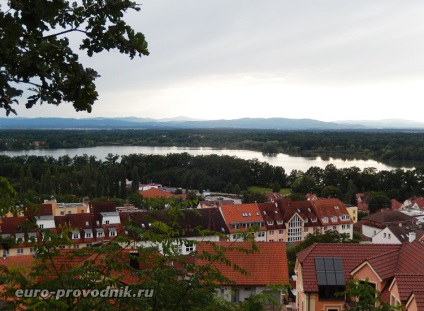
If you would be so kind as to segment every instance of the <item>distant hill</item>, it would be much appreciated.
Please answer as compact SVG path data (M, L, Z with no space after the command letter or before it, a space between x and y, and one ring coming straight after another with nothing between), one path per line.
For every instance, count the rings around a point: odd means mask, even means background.
M229 120L194 120L189 118L183 117L155 120L157 119L132 117L116 118L84 118L80 119L70 118L27 118L13 117L11 118L0 118L0 129L161 129L181 129L202 128L211 129L215 128L250 129L296 130L353 130L376 129L424 129L424 123L402 120L357 121L348 121L326 122L310 119L266 118L245 118Z

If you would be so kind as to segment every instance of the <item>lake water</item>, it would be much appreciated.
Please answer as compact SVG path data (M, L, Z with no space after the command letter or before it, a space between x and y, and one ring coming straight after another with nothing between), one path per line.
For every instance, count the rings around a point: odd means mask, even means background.
M72 157L85 154L89 156L95 156L100 160L104 160L109 153L121 155L140 154L166 155L172 153L182 153L186 152L193 156L202 155L209 155L213 154L222 155L234 156L238 158L248 160L257 159L262 162L266 162L274 166L282 166L288 174L295 169L305 172L311 167L316 166L324 169L329 164L335 165L338 169L351 167L355 166L362 170L369 167L377 168L377 171L395 169L399 167L390 166L373 160L347 160L331 158L323 159L320 157L297 157L284 154L279 154L275 156L268 156L264 155L260 152L244 150L212 149L212 148L163 147L141 146L99 146L97 147L67 149L10 151L6 151L0 152L0 154L10 156L34 155L37 156L51 156L55 158L66 155ZM411 169L414 167L401 167L404 169Z

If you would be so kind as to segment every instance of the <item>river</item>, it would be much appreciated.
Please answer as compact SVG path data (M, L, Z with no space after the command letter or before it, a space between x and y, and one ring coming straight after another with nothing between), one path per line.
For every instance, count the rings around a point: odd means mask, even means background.
M213 154L233 156L247 160L257 159L262 162L266 162L274 166L282 166L288 174L293 170L307 171L311 166L316 166L324 169L329 164L335 165L338 169L351 167L355 166L362 170L365 168L372 167L378 171L395 169L399 167L390 166L373 160L364 160L352 159L346 160L333 158L323 159L320 157L301 157L291 156L281 153L275 156L268 156L256 151L242 150L216 149L203 147L198 148L176 147L129 146L99 146L97 147L66 149L56 149L50 150L46 149L38 150L8 151L4 151L0 152L1 155L14 156L32 155L37 156L51 156L55 158L66 155L73 157L77 155L81 155L96 156L97 159L104 160L109 153L121 155L140 154L166 155L172 153L182 153L186 152L193 156L202 155L209 155ZM413 167L401 167L404 169L410 169Z

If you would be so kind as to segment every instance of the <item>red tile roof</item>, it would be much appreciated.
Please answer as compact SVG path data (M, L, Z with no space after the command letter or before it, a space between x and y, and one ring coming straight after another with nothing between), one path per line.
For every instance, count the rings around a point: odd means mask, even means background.
M399 297L402 303L406 303L411 294L411 292L415 292L415 290L420 291L424 291L424 274L419 275L409 274L396 274L395 277L394 282L396 282L398 289L399 293Z
M418 291L418 290L413 292L408 300L408 303L414 299L416 304L416 310L424 310L424 291ZM409 306L407 303L406 307L408 308Z
M183 194L179 195L175 194L162 190L155 188L150 188L150 189L143 191L139 191L139 194L143 196L143 198L166 198L164 199L170 198L179 197L184 199L186 197L185 193L183 196Z
M342 258L346 281L352 279L351 271L367 259L371 259L375 256L384 254L388 254L401 248L401 245L387 244L351 244L347 243L339 244L320 244L316 243L298 253L297 258L302 267L303 287L305 292L318 292L318 287L316 275L315 261L315 257L338 257Z
M241 227L238 229L231 229L231 223L240 223L251 222L255 223L264 222L263 218L258 207L258 203L253 203L249 204L227 205L219 207L224 217L224 219L231 233L232 232L240 232L247 231L247 229ZM267 229L266 228L265 227L258 229L262 231Z
M224 276L234 281L238 285L265 285L289 283L288 269L285 244L286 243L278 242L271 243L267 242L256 242L259 252L246 254L237 250L239 248L252 249L252 244L248 242L220 242L215 244L227 248L232 248L224 252L226 258L231 262L231 265L216 262L212 263L205 260L195 259L196 264L210 265L211 264L217 268ZM197 246L197 251L200 255L204 252L216 254L212 246L208 243L200 242ZM234 270L233 263L248 272L247 275Z
M350 218L349 213L346 208L343 202L338 199L320 199L311 201L314 211L317 215L323 226L328 225L340 224L353 223L353 222ZM343 216L349 216L349 220L341 220L339 216ZM328 217L328 223L323 223L323 217ZM333 217L337 221L332 221Z

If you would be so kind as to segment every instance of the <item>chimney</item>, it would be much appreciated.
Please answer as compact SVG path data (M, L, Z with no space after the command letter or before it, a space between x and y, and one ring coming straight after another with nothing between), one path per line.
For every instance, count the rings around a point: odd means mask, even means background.
M416 238L416 232L412 232L412 230L409 234L409 241L410 243L414 241Z

